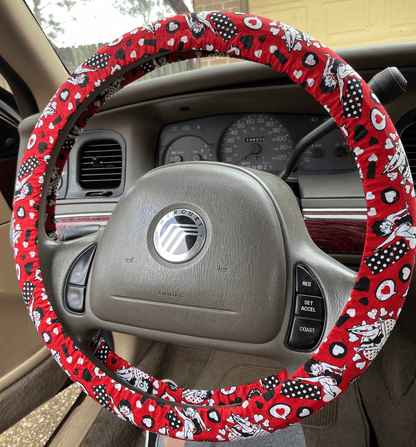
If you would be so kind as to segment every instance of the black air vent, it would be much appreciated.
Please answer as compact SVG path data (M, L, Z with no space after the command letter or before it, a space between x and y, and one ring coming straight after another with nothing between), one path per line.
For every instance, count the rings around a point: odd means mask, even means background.
M119 143L110 139L95 141L90 141L84 144L81 148L79 158L79 183L82 188L90 190L110 189L114 189L119 187L122 181L123 163L122 149Z
M413 178L416 178L416 123L412 123L403 130L401 134L401 139L407 155Z

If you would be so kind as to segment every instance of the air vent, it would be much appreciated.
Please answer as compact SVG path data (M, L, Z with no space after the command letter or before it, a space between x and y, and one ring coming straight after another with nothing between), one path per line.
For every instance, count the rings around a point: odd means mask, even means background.
M412 174L413 178L416 178L416 123L412 123L403 130L401 134L401 140L405 149L408 159Z
M90 141L84 144L80 149L79 162L79 184L83 189L92 190L109 190L118 188L121 184L123 169L123 162L122 149L119 143L110 139L95 141Z

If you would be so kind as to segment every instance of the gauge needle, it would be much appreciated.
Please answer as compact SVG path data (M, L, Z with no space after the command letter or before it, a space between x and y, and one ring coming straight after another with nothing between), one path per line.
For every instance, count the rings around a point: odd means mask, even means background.
M249 155L251 152L251 150L248 151L244 154L239 157L233 161L232 160L231 164L235 164L235 163Z

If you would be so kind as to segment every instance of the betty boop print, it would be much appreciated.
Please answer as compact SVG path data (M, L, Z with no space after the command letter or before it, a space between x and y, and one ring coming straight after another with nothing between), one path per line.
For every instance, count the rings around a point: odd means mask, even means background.
M110 400L113 404L113 407L114 411L118 417L125 420L130 422L134 425L137 425L135 421L134 416L132 410L131 404L128 400L124 399L121 400L117 406L115 405L111 396L109 396Z
M322 93L330 93L339 88L339 94L340 104L342 104L343 100L344 79L352 74L358 78L360 77L351 66L338 59L335 58L325 53L325 55L327 58L326 64L323 72L320 86Z
M387 176L391 181L395 181L397 179L399 172L403 178L400 183L405 186L406 192L407 194L412 193L412 197L414 195L413 184L410 167L407 160L404 152L402 149L398 149L393 155L388 155L389 162L385 166L385 168L382 174Z
M184 407L181 412L180 408L176 408L177 413L183 421L182 431L177 434L183 439L188 439L193 440L194 434L199 434L203 431L210 430L206 426L204 422L199 414L195 408L189 407Z
M29 175L29 176L22 180L17 180L16 183L14 201L16 202L24 199L31 195L33 191L33 187L28 181L32 174Z
M372 230L375 235L386 238L384 239L386 240L376 247L373 251L378 251L383 247L393 242L396 238L401 237L407 239L412 249L416 246L416 229L413 225L413 219L408 211L408 204L406 201L405 207L397 212L391 214L380 220L375 221L372 227Z
M303 47L302 46L302 42L305 42L307 47L309 47L312 45L319 47L317 43L313 44L312 40L315 40L311 36L296 29L290 26L281 23L279 27L283 32L282 39L286 41L286 45L289 51L289 52L294 51L301 51Z
M148 375L143 374L139 374L139 369L132 367L127 368L123 367L123 368L116 370L116 374L121 378L135 387L144 392L149 393L153 393L153 383L149 380Z
M350 342L360 340L360 346L354 348L356 353L353 359L354 361L358 361L362 359L361 354L368 360L372 361L385 343L388 335L393 328L395 323L395 320L391 318L381 318L381 316L376 317L377 311L374 311L368 316L375 319L371 322L364 321L363 319L362 324L353 326L352 328L348 329ZM378 314L379 315L383 314L382 309Z
M218 440L223 440L227 439L230 441L234 441L250 437L259 436L264 435L268 433L267 429L269 422L267 419L261 423L254 423L249 420L249 417L243 418L242 416L231 413L231 415L226 421L232 426L225 425L224 434L227 438L220 439L217 437Z

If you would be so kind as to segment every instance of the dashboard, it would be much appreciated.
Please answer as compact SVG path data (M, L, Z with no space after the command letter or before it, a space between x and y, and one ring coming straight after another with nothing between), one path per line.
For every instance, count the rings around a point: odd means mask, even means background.
M164 126L161 130L159 137L156 166L187 161L217 161L278 174L283 170L300 140L326 120L327 116L320 115L252 113L234 114L218 115L174 123ZM327 172L352 172L357 170L353 152L348 146L340 130L335 129L307 148L300 157L290 179L295 180L299 174L323 174Z

